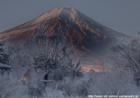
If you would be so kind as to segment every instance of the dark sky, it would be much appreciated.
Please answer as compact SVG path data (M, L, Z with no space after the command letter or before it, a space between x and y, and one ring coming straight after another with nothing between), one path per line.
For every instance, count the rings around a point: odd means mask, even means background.
M98 22L102 24L119 32L120 32L134 36L137 36L136 32L140 31L140 0L1 0L0 3L0 32L19 25L28 21L45 12L50 8L61 7L71 7L75 8L93 19Z

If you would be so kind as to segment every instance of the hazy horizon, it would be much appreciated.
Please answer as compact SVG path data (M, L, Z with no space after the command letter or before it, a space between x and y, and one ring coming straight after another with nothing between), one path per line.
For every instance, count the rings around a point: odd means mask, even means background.
M140 23L139 19L140 15L139 10L140 8L139 3L140 5L140 0L116 0L105 0L107 1L99 0L94 0L90 1L84 0L70 0L72 1L64 0L60 0L56 2L57 1L52 0L48 0L42 1L44 0L39 1L35 0L26 0L22 1L14 0L10 1L6 0L0 2L0 14L1 12L0 19L0 32L2 32L9 29L24 23L40 15L45 12L49 9L52 8L63 7L74 8L78 10L86 15L90 17L94 20L116 31L126 34L134 36L137 36L137 32L140 31Z

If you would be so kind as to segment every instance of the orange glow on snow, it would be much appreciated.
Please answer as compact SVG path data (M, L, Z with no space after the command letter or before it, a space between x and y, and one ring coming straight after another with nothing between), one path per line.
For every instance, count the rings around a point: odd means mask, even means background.
M87 72L91 71L98 72L104 72L103 68L101 66L95 65L97 66L89 65L83 65L82 67L83 71Z

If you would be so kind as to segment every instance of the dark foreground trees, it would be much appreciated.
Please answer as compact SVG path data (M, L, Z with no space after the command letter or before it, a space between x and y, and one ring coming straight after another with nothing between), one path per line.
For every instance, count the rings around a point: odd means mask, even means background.
M9 64L9 55L6 54L3 48L4 44L5 43L0 43L0 63L7 64Z

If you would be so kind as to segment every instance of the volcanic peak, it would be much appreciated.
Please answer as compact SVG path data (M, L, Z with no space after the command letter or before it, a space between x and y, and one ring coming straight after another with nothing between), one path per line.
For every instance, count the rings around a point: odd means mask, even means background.
M53 8L47 11L47 12L36 18L34 22L38 22L46 20L53 18L59 18L62 14L69 13L72 18L73 18L74 20L77 15L77 10L73 8Z

